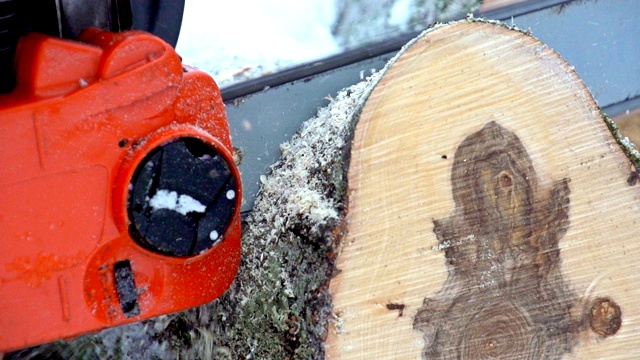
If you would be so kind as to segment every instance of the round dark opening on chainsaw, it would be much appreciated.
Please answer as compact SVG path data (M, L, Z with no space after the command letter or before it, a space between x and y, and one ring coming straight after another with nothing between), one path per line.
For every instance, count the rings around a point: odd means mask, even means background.
M221 241L235 213L238 202L237 181L226 159L211 145L193 137L183 137L157 147L150 152L138 165L130 183L128 197L129 233L138 244L149 250L166 255L182 257L196 255L205 251Z

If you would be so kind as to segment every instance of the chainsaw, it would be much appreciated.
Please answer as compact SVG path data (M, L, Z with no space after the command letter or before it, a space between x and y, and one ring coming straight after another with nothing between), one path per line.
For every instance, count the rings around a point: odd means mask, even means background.
M240 230L241 217L250 212L262 178L279 156L279 145L287 140L328 101L327 97L380 69L415 33L407 34L220 90L210 75L183 64L174 50L183 11L182 2L91 1L75 7L73 0L51 1L48 10L32 16L27 2L5 1L4 19L11 19L0 58L2 141L2 165L0 219L0 307L0 351L9 351L170 313L207 303L224 293L234 279L241 259ZM640 31L640 21L630 16L636 4L631 0L605 2L544 0L523 2L477 14L528 29L572 63L607 113L614 115L640 106L639 44L630 35Z
M0 97L2 165L0 220L1 248L0 255L0 350L7 351L178 311L211 301L224 292L233 280L240 262L240 207L242 196L239 171L234 161L229 129L219 89L209 75L182 64L173 47L159 37L140 30L124 30L144 21L149 9L135 12L134 1L124 10L123 2L112 2L109 11L92 11L98 18L92 25L106 25L107 30L90 27L75 33L76 19L85 19L85 12L74 12L74 2L55 2L58 25L46 34L31 31L20 36L15 46L6 38L5 58L15 59L15 66L5 67L3 86L7 92ZM23 4L3 2L15 25L6 29L48 30L30 27ZM171 15L161 1L150 23L158 24ZM32 22L42 27L42 18ZM105 5L97 0L92 5Z

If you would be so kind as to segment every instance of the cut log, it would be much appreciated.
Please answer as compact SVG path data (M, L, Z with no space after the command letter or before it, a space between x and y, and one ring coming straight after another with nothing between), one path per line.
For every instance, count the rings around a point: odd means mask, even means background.
M355 130L348 176L348 214L343 225L346 235L336 262L340 273L329 283L336 318L327 340L327 359L485 359L635 358L640 343L640 280L640 245L635 235L639 221L640 192L635 183L636 168L618 144L590 93L573 70L557 53L526 33L490 23L465 21L429 30L402 51L370 95Z

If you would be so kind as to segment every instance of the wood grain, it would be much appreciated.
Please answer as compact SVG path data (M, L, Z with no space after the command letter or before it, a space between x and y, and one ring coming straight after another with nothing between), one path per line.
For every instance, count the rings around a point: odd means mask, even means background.
M334 301L335 323L327 339L327 358L336 359L496 358L501 359L633 359L640 344L640 285L640 243L635 239L640 197L639 188L626 183L633 168L607 128L592 97L570 65L548 47L528 35L493 24L465 21L433 29L406 48L384 75L366 103L355 131L349 173L349 203L342 249L336 260L340 273L329 284Z
M424 357L438 359L461 358L517 358L528 354L537 359L557 358L570 351L581 320L571 318L571 308L576 303L575 296L567 287L560 272L560 254L557 244L569 227L569 178L554 182L548 194L537 188L538 179L527 152L516 135L492 121L465 139L456 149L451 177L453 198L456 205L451 216L433 221L439 248L445 252L449 274L443 287L434 297L426 298L415 317L414 328L423 332L425 343Z

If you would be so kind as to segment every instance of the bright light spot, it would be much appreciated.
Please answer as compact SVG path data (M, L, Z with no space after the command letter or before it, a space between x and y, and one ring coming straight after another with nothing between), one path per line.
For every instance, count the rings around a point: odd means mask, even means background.
M340 50L331 32L332 27L337 17L335 0L284 0L270 1L248 0L225 1L191 0L186 1L184 15L177 48L185 64L191 65L209 73L218 82L233 78L234 75L259 68L266 72L325 57Z

